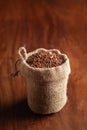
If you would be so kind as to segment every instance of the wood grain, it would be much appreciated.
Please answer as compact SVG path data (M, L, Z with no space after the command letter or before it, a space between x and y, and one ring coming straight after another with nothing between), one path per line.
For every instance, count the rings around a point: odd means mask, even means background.
M0 129L3 130L25 130L65 130L63 129L70 130L87 130L87 2L84 0L70 0L72 1L66 0L67 1L61 0L53 0L55 1L47 0L25 0L4 0L0 2L0 112ZM13 67L14 63L18 56L17 52L20 46L25 46L28 52L38 48L43 47L48 49L53 48L57 48L62 52L67 54L70 60L71 68L72 72L69 79L68 88L68 101L65 107L58 113L46 116L36 115L32 113L27 105L26 98L26 82L24 78L20 75L14 79L8 76L13 71Z

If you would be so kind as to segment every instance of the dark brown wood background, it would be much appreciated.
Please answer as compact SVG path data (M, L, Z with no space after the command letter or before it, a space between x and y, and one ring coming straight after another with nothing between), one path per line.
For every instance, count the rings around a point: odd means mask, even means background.
M58 130L87 130L87 4L86 0L28 0L1 0L0 3L0 130ZM14 71L13 67L14 63L18 56L18 50L20 46L25 46L28 52L41 47L49 49L52 48L57 48L62 52L67 54L70 60L71 68L72 72L69 79L68 88L68 101L65 107L58 113L47 116L36 115L32 112L30 110L27 104L26 97L26 82L24 78L20 74L17 78L12 78L8 75L13 71Z

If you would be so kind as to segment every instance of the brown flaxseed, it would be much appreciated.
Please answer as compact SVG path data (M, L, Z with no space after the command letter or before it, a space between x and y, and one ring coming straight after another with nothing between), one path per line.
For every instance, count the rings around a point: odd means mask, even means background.
M50 52L41 50L41 51L37 53L32 55L27 59L27 63L31 66L35 68L49 68L58 66L65 62L65 60L63 56L58 54L58 53L54 51Z

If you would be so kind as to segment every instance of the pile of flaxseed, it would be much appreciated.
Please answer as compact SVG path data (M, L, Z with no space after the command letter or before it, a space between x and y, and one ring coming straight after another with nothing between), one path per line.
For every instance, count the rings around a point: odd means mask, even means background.
M54 51L49 51L51 52L42 50L41 51L32 55L27 59L27 63L32 67L37 68L49 68L58 66L64 63L65 61L64 57L63 56L58 54L58 53Z

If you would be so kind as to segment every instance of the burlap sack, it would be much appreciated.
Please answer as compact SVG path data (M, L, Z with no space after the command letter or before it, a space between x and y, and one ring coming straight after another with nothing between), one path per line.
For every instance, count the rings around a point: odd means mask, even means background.
M68 57L64 54L61 54L59 50L55 49L46 50L46 49L41 48L29 53L27 53L25 48L24 47L20 47L22 48L19 48L19 54L21 58L21 63L20 70L21 74L22 74L26 77L27 81L27 94L28 104L32 111L34 111L36 113L45 114L54 113L59 111L63 108L66 103L67 99L67 84L69 75L71 70L70 71L70 66ZM48 68L34 68L28 65L26 61L28 57L40 51L40 50L51 51L55 51L60 54L64 56L66 60L62 65L56 67ZM24 55L22 55L21 51L24 51Z

